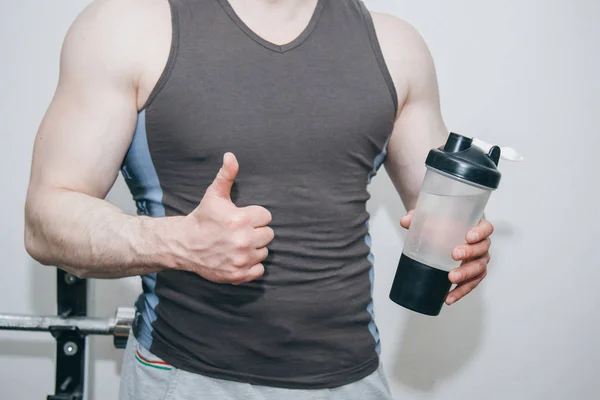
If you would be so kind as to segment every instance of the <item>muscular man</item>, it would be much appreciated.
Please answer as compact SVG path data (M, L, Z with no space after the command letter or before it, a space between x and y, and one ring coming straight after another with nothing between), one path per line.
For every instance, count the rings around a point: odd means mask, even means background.
M368 237L367 185L383 162L407 209L414 208L428 150L442 144L448 134L441 117L434 65L422 39L408 24L392 16L368 12L359 0L99 0L90 5L73 24L64 43L58 89L37 135L26 212L26 248L39 263L56 265L80 277L100 279L142 275L143 291L136 305L137 313L122 372L121 399L270 400L274 399L379 400L392 398L379 363L379 338L372 311L372 261ZM463 264L449 276L458 285L446 298L449 305L471 291L485 276L492 225L484 220L452 255ZM140 215L131 217L104 200L120 169L129 187ZM400 224L409 227L410 213Z

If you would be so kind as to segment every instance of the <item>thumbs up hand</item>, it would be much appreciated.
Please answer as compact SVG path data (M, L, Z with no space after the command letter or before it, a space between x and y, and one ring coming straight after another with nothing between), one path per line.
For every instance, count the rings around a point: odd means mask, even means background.
M268 225L271 221L271 213L263 207L253 206L238 208L231 200L230 193L239 170L238 161L232 153L225 153L223 161L223 165L212 184L208 188L198 207L190 214L183 219L184 225L178 238L177 268L193 272L213 282L239 284L257 279L263 275L264 269L262 262L268 255L267 245L274 239L274 232Z

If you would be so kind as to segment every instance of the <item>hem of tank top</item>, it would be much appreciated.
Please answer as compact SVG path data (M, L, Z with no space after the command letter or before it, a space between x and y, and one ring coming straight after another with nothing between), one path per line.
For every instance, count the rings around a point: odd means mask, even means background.
M159 78L145 103L138 112L138 114L150 107L153 102L163 89L171 76L177 61L179 50L180 29L179 22L179 16L178 11L174 3L174 0L168 0L171 16L171 43L168 58L164 68Z
M369 11L362 0L357 0L362 11L364 21L367 32L370 39L373 52L379 66L381 72L390 92L394 109L394 121L396 120L399 110L397 91L382 51L372 17Z
M232 372L211 367L207 368L199 368L194 366L189 363L177 358L173 359L170 355L162 352L160 348L160 344L153 342L151 353L178 369L193 374L201 375L210 378L249 384L254 385L287 389L331 389L354 383L363 379L375 372L380 366L380 356L375 351L375 356L364 362L358 365L340 372L325 374L303 380L293 380L282 378L277 378ZM331 377L336 379L329 379Z

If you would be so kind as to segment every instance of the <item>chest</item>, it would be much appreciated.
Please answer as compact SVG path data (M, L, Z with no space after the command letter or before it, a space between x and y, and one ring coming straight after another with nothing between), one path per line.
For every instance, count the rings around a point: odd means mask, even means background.
M230 150L243 159L247 157L256 160L271 160L280 165L286 165L286 160L298 165L301 161L325 168L336 162L352 164L373 159L382 149L393 126L394 112L388 88L374 74L344 65L335 60L320 61L310 60L253 60L252 55L224 57L220 55L209 61L189 62L181 65L149 110L149 124L153 130L152 143L156 151L177 153L179 158L194 161L208 159Z
M347 176L349 185L362 182L373 167L374 160L383 150L393 127L396 111L389 80L384 77L381 64L362 18L357 10L347 9L341 4L324 8L317 25L315 17L306 29L291 45L280 48L253 35L215 2L205 2L178 12L178 30L172 41L170 61L158 82L160 89L154 96L146 110L148 143L154 162L166 166L173 178L197 179L198 175L218 167L224 152L234 152L249 176L271 179L274 175L303 177L319 175L331 178L327 182Z

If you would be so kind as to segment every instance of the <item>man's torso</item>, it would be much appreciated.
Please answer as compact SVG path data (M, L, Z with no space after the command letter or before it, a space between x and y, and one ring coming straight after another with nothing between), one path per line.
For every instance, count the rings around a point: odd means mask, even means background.
M377 367L378 336L373 320L371 291L373 272L365 204L368 199L367 185L384 158L386 144L398 110L405 100L400 68L386 68L403 57L391 53L384 15L374 19L378 35L370 31L370 16L353 0L339 2L319 0L305 27L289 34L292 39L281 47L274 36L257 34L262 26L254 24L252 31L226 0L173 0L171 5L155 0L144 11L154 27L146 36L149 45L140 50L140 71L138 87L139 123L122 170L136 200L139 213L158 217L188 214L196 207L219 167L222 154L231 150L239 159L240 171L231 198L238 207L256 204L271 210L275 235L262 279L240 286L216 284L187 272L166 272L144 278L144 294L137 303L136 335L142 344L176 367L216 377L274 386L315 388L337 386L362 378Z

